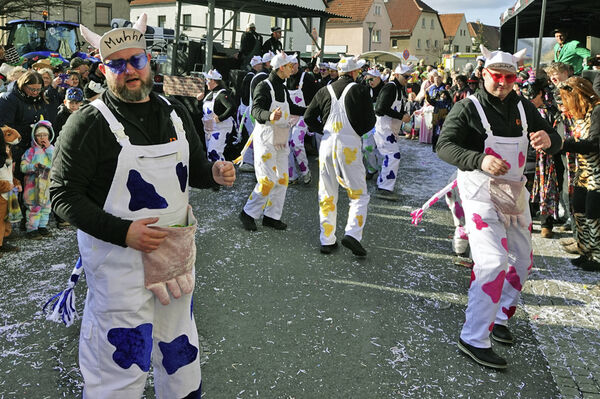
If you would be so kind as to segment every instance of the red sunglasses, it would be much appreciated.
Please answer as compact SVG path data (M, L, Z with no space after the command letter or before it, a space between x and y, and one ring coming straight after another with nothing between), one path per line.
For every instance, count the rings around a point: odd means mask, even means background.
M492 73L488 68L487 70L496 84L497 83L503 81L508 84L511 84L515 82L517 78L517 74L510 74L506 75L498 73Z

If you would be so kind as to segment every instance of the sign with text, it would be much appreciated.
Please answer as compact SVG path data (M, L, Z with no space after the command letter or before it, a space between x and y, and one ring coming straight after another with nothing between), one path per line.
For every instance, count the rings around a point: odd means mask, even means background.
M166 95L175 95L195 97L199 93L205 91L205 80L203 76L194 77L172 76L165 75L163 82L163 90Z

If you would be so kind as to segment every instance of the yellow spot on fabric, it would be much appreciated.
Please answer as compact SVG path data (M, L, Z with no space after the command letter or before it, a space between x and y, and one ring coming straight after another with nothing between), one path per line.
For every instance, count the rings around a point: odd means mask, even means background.
M333 230L333 226L330 224L326 222L325 221L322 225L323 227L325 236L328 237L330 236Z
M364 218L363 215L357 215L356 218L358 222L358 224L361 228L363 225Z
M284 117L284 119L288 119L289 117L289 113L287 112L285 112Z
M336 176L338 183L344 187L345 185L344 181L338 176Z
M263 178L259 179L259 190L263 196L267 196L270 192L274 185L274 181L269 180L268 176Z
M319 202L320 210L324 217L327 217L329 213L335 211L334 197L332 196L325 196L324 199Z
M337 121L333 123L332 127L334 132L337 133L342 129L343 125L341 121Z
M281 185L286 186L288 185L289 177L287 173L284 173L284 176L278 180L278 183Z
M357 154L357 148L352 149L350 148L344 148L343 150L346 164L350 164L356 160Z
M251 194L250 193L249 200L252 200L253 199L253 195Z
M348 61L345 59L343 59L338 62L340 63L345 63Z
M261 156L263 162L268 162L266 161L272 158L272 154L271 153L267 153L263 155L262 154L262 158Z
M357 190L350 189L348 188L347 190L348 196L350 199L355 200L359 199L363 192L362 189L355 189Z
M266 204L267 208L268 207L272 206L272 202L269 198Z
M274 172L277 172L277 167L275 166L273 166L272 169Z

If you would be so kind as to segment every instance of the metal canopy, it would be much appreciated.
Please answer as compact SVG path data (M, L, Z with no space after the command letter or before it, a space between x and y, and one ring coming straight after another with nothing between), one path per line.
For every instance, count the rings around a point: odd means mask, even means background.
M534 38L539 37L541 27L543 27L542 37L553 37L553 30L560 27L569 30L569 38L585 43L587 36L600 37L600 9L598 0L546 0L545 18L542 22L543 0L519 0L515 7L510 9L506 12L500 28L501 32L501 41L500 46L503 51L514 51L515 43L515 36L519 38Z

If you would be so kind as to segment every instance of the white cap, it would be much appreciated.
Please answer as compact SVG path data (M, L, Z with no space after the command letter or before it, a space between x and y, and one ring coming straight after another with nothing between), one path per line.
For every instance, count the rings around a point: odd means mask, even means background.
M400 75L404 75L408 73L412 73L413 72L413 68L411 66L407 65L399 64L395 69L393 73L396 74Z
M263 63L263 61L261 57L257 55L258 56L253 56L251 60L250 61L250 65L253 67L259 64Z
M336 64L338 72L343 72L345 73L353 71L361 68L365 65L366 61L355 57L341 57L340 61Z
M381 78L383 82L387 82L388 78L389 80L389 75L385 74L383 74L382 76L381 74Z
M91 31L83 25L80 25L80 30L84 38L94 47L99 49L101 60L105 60L110 55L118 51L131 48L146 49L146 39L144 34L146 30L147 13L142 13L138 20L132 27L118 28L110 30L101 36Z
M320 64L319 62L319 67L322 68L328 68L329 66L330 65L326 62L321 62Z
M280 67L292 62L296 59L297 55L296 54L290 55L284 54L286 53L282 51L277 53L271 60L271 65L274 70L278 69Z
M215 80L222 80L222 76L216 69L212 69L207 72L204 72L203 75L206 79Z
M369 75L375 77L381 77L381 73L378 69L374 68L372 69L370 69L364 74Z
M262 56L262 63L266 63L271 61L274 56L274 54L270 51L266 53Z
M333 70L337 70L338 64L336 63L331 62L327 64L327 68Z
M518 62L524 58L526 54L526 49L523 49L513 55L507 52L499 51L495 51L491 52L486 48L482 45L480 45L481 50L483 55L486 59L484 66L486 68L490 68L510 71L515 72L517 71L517 66Z

